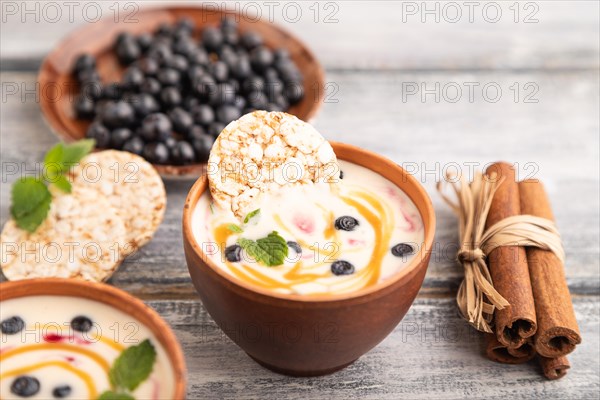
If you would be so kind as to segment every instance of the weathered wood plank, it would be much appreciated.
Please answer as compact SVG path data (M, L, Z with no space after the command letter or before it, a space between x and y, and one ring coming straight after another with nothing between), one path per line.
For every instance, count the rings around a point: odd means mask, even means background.
M423 288L424 292L447 293L455 290L461 278L461 271L454 260L452 249L457 240L456 219L434 190L434 183L445 165L455 161L468 173L468 162L483 164L502 158L519 163L522 174L534 171L523 166L530 161L540 168L535 174L546 183L567 250L567 275L571 290L578 294L599 294L600 286L598 273L600 225L598 192L599 114L598 82L596 73L549 73L527 74L499 73L425 73L417 74L397 73L331 72L327 79L338 85L337 103L326 103L316 122L317 127L330 139L352 143L383 154L415 171L415 176L422 179L433 201L438 220L435 250ZM180 224L183 202L192 181L167 181L168 206L165 220L152 242L126 263L114 278L113 283L144 297L193 295L183 254ZM0 221L8 219L10 184L18 175L10 172L15 162L19 172L34 165L56 139L45 125L33 96L21 97L13 94L0 108L0 153L3 168L0 195ZM463 101L455 103L430 101L431 95L423 103L419 96L410 96L402 102L402 82L423 82L432 88L435 83L464 82L496 83L505 90L514 83L535 82L539 87L538 104L514 103L511 94L505 94L498 103L490 103L479 97L475 102ZM35 75L30 73L2 73L2 82L16 82L33 88Z
M272 20L293 32L309 45L327 68L360 69L518 69L541 68L561 69L598 68L599 6L596 1L541 1L516 3L512 1L453 2L389 1L364 1L310 2L270 2L266 1L234 2L205 1L214 7L236 8L248 16L260 15L263 19ZM156 7L166 2L156 1L141 1L124 3L108 2L95 2L93 6L70 2L30 2L4 1L2 11L1 38L2 58L5 68L21 65L37 65L41 59L62 37L87 20L95 22L97 15L114 18L116 9L120 11L116 18L122 21L134 10L124 4L136 4L142 7Z
M346 369L329 376L314 378L290 378L270 372L256 364L219 329L198 301L153 301L149 303L171 324L184 349L189 373L188 399L222 398L242 399L271 398L299 399L314 398L345 399L364 399L433 398L437 399L484 398L488 399L529 398L561 399L570 398L596 398L599 388L599 309L598 298L575 298L575 307L583 338L583 344L569 357L572 365L566 377L558 381L547 381L541 374L541 368L534 362L522 365L503 365L488 360L482 355L483 337L458 318L454 302L448 299L428 299L418 298L405 318L392 334L377 347Z

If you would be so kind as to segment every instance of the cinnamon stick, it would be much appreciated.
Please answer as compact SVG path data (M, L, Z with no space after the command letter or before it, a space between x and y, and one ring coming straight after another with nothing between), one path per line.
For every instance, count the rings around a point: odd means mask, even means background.
M499 342L508 347L513 348L521 347L527 339L535 334L537 328L536 323L536 315L525 249L519 246L500 246L489 253L488 257L489 267L494 287L511 305L495 312L495 330ZM521 214L519 188L513 167L506 163L501 162L493 164L485 171L489 179L502 179L493 198L486 222L486 229L505 218Z
M494 334L486 334L486 338L487 342L486 347L486 356L493 361L510 364L517 364L524 363L534 358L536 354L534 348L529 342L525 342L521 347L511 349L499 342Z
M529 246L526 251L537 317L538 328L534 338L534 345L539 354L548 358L556 358L572 352L577 344L581 343L581 338L565 276L563 263L553 252ZM554 219L550 204L542 183L535 180L527 180L519 183L521 210L522 214L527 214L552 220Z
M563 356L556 358L547 358L540 355L540 363L542 367L544 375L549 379L553 380L558 379L566 375L567 371L570 367L570 364L567 357Z

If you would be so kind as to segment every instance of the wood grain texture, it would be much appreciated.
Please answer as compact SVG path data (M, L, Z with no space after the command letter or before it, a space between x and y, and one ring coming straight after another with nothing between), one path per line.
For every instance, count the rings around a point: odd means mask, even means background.
M281 25L309 44L326 68L381 69L527 69L535 68L554 69L598 68L599 40L598 36L599 6L597 1L534 1L530 6L520 5L517 15L512 1L480 2L470 11L464 1L455 2L459 8L446 8L444 2L398 1L362 1L323 1L315 7L315 1L278 2L258 1L234 3L228 6L232 9L237 5L242 12L252 16L259 15ZM44 2L28 1L28 10L39 9L37 13L24 15L24 2L4 2L16 4L16 9L5 9L1 29L2 61L7 66L38 65L42 57L66 34L85 22L84 15L91 21L95 20L97 11L93 7L85 11L83 3L74 3L73 18L69 19L69 8L61 1L52 3L59 5L62 16L57 18L54 10L43 8ZM113 19L117 8L120 12L117 17L123 21L133 8L117 7L112 2L95 2L102 7L99 14ZM135 1L141 7L155 7L163 5L165 1ZM204 1L217 7L225 3L220 1ZM193 2L178 1L168 3L189 4ZM497 7L501 16L496 17ZM485 3L494 3L491 8Z
M599 389L599 316L600 306L596 298L575 298L575 307L578 319L582 322L583 345L569 356L572 366L567 377L553 383L543 377L541 368L536 361L518 365L499 364L484 358L484 336L472 329L458 317L453 299L432 299L418 298L402 322L386 340L346 369L332 375L316 378L292 378L276 374L261 367L253 361L220 330L197 301L154 301L148 302L170 323L183 346L189 373L188 399L222 398L233 399L252 399L256 398L289 399L325 398L336 399L433 399L481 398L492 399L521 398L563 399L568 398L588 399L595 398Z

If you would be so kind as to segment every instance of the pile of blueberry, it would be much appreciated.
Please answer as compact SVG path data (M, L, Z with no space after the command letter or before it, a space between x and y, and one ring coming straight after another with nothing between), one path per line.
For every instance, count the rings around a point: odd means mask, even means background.
M10 388L12 393L19 397L30 397L38 394L41 388L40 382L35 376L25 375L20 375L15 378L11 384ZM20 316L14 316L5 319L0 322L0 332L5 335L15 335L21 332L25 327L25 322ZM89 332L93 326L93 322L86 316L77 316L71 320L71 327L74 331L83 332ZM71 394L72 388L68 385L59 385L53 388L52 392L53 398L66 398Z
M227 18L222 21L219 27L205 27L201 32L200 41L195 39L195 26L191 20L183 19L173 25L163 24L152 34L147 33L136 36L126 32L119 34L114 45L114 50L119 61L126 69L120 82L102 84L96 66L96 58L86 53L77 58L72 72L82 89L74 102L75 115L80 119L93 120L88 129L87 136L96 140L97 147L120 149L141 155L152 163L180 165L207 161L210 149L216 137L228 123L253 110L284 111L304 97L303 76L285 49L270 50L263 43L263 39L258 33L251 31L240 34L235 20Z

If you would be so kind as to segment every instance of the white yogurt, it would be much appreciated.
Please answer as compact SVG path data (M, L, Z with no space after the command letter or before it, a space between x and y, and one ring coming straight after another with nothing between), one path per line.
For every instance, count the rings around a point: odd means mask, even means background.
M171 399L174 393L175 381L173 370L168 355L148 328L134 318L114 308L99 302L75 297L59 296L31 296L1 301L0 306L0 322L18 315L25 323L25 328L17 334L1 334L0 349L0 399L22 399L11 391L11 385L20 376L32 376L40 382L40 391L28 399L51 399L55 388L67 385L72 389L66 398L77 399L96 399L103 391L111 389L107 369L125 348L141 343L148 338L156 350L157 355L151 375L135 389L132 395L137 399ZM87 332L77 332L70 327L71 320L77 316L86 316L94 323L93 328Z
M417 208L407 195L390 181L368 169L345 161L339 161L344 176L337 184L329 185L324 183L290 187L284 187L280 190L263 194L255 206L261 213L244 225L230 211L218 208L212 202L208 190L203 194L196 205L192 218L193 232L196 241L216 264L232 275L248 283L278 292L310 295L351 292L380 282L401 271L412 259L423 242L424 236L423 224ZM256 240L267 235L276 230L285 240L299 243L303 247L300 255L290 248L288 257L282 266L269 267L256 262L243 251L241 261L233 262L226 260L223 249L236 243L239 237ZM340 216L350 216L358 219L358 226L350 232L333 228L335 220ZM332 263L337 260L348 261L354 268L354 273L347 275L335 275L332 271ZM391 248L398 243L408 243L415 251L399 257L392 254ZM244 230L240 233L231 230L232 223Z

